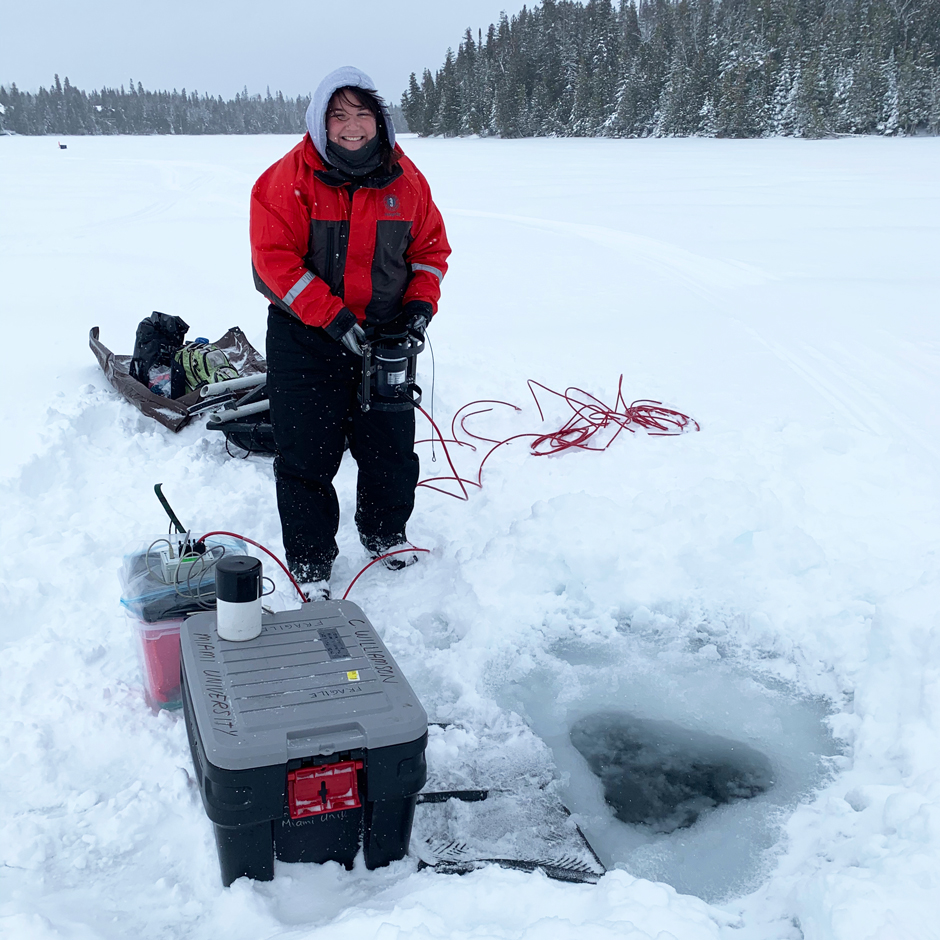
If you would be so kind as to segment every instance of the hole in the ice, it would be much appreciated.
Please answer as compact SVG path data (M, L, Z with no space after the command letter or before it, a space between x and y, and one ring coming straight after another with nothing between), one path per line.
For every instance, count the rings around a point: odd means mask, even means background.
M570 741L603 784L605 799L617 818L626 824L647 826L652 832L667 833L693 826L701 815L721 805L749 799L767 791L774 783L771 762L758 751L742 743L685 728L671 721L642 719L625 713L603 712L582 717L570 729Z
M783 824L790 813L829 777L840 749L826 725L831 703L805 695L765 670L754 671L732 657L706 660L688 647L688 636L676 628L674 642L662 632L649 639L632 634L556 643L539 670L501 689L501 703L524 716L536 734L552 749L561 798L604 864L715 902L753 891L774 865ZM631 794L618 770L628 766L643 779Z

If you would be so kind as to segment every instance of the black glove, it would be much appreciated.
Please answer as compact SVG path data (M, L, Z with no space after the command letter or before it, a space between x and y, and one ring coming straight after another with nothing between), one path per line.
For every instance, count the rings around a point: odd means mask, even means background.
M426 329L432 319L432 309L429 303L422 301L410 301L404 305L400 317L404 324L405 329L417 333L423 338Z
M360 357L364 354L361 345L366 339L366 334L363 328L357 323L340 337L340 342L354 355Z
M423 337L429 321L424 314L417 314L408 321L407 328L408 330L416 333Z
M366 338L366 334L357 321L355 316L349 309L344 307L339 312L333 320L324 327L325 332L334 340L343 344L353 355L362 356L361 344Z

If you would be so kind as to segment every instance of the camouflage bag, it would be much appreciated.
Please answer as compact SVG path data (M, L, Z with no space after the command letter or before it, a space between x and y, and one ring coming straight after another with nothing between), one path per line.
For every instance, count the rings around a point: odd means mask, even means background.
M207 384L238 378L238 372L231 364L224 352L212 343L196 341L185 345L174 353L174 371L181 372L185 382L187 392L195 390Z

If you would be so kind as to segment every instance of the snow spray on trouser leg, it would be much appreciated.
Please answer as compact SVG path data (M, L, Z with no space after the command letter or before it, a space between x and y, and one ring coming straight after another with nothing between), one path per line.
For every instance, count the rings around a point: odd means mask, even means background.
M319 329L308 327L273 309L269 314L267 339L268 389L277 454L275 466L278 505L288 566L302 581L327 580L338 551L335 540L339 524L339 504L332 481L339 468L347 441L358 466L356 525L365 545L388 545L404 540L406 524L413 510L420 463L414 451L415 411L362 411L356 397L361 385L361 363Z

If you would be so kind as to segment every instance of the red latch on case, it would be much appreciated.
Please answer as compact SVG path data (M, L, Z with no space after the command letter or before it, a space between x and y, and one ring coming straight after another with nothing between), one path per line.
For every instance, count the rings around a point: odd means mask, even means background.
M363 768L363 762L359 760L299 769L288 773L288 795L290 818L295 819L360 807L356 772Z

